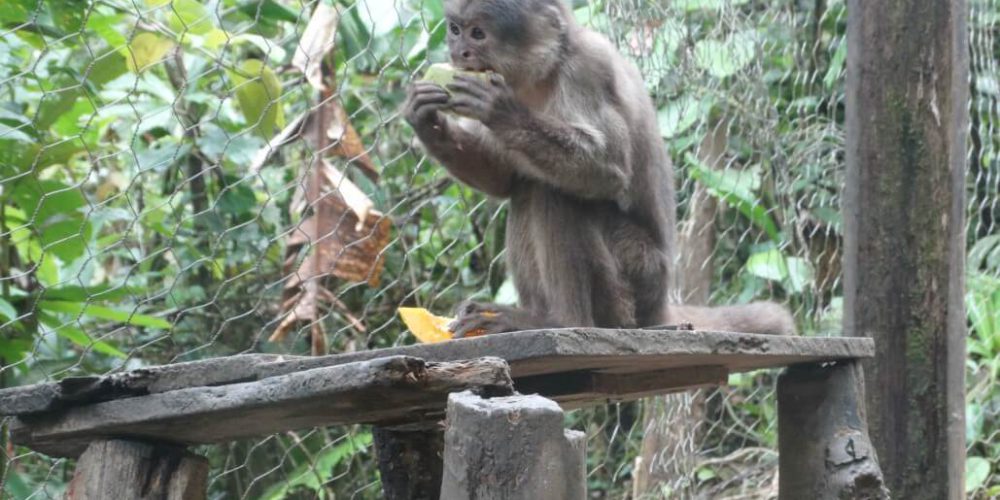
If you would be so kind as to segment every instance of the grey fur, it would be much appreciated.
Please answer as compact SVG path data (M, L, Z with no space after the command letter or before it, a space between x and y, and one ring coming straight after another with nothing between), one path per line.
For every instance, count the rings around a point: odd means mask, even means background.
M492 69L504 77L486 83L470 78L461 79L446 91L430 83L412 85L405 113L427 151L461 181L488 194L510 199L507 233L508 259L520 300L520 309L471 302L460 307L457 336L478 330L486 333L563 326L634 327L688 321L696 328L771 333L793 333L791 315L778 305L765 303L733 308L678 308L673 315L667 305L668 272L675 250L675 198L672 166L660 137L654 108L638 69L623 58L606 38L577 24L561 0L445 0L446 11L456 30L447 37L454 65L472 70ZM508 37L512 18L524 21L515 44ZM439 111L457 111L468 118L454 118ZM468 35L476 28L486 34L482 39Z

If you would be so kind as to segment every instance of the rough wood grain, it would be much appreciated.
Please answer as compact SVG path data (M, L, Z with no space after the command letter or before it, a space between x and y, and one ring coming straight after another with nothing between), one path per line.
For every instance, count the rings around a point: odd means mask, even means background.
M790 368L779 377L778 388L779 470L779 500L815 499L822 500L858 499L871 500L889 500L876 452L868 436L864 396L864 379L860 362L848 361L829 365L801 365Z
M564 413L555 402L538 396L516 396L487 399L465 392L449 396L445 436L444 467L440 498L450 500L577 500L586 498L585 465L585 436L582 432L564 430Z
M622 330L577 328L517 332L431 344L424 344L319 357L283 357L267 355L243 355L151 368L113 375L88 382L86 391L68 391L60 383L0 390L0 414L21 415L46 411L56 408L122 397L165 392L191 387L230 384L264 379L311 369L398 355L412 356L430 361L452 361L494 356L507 360L514 378L583 370L638 372L696 366L724 366L730 373L799 363L870 357L874 352L872 340L862 338L773 336L736 333L697 331Z
M53 456L77 456L89 441L107 436L156 439L181 444L213 443L283 431L347 423L382 423L407 422L441 418L448 393L470 388L501 394L510 393L512 384L506 363L496 357L449 363L428 363L416 358L396 356L375 360L313 369L251 382L214 387L196 387L93 404L47 414L21 416L11 430L13 441Z
M208 460L190 453L179 447L121 440L100 440L90 444L77 462L73 478L66 494L66 500L103 500L107 499L166 500L200 500L206 498Z

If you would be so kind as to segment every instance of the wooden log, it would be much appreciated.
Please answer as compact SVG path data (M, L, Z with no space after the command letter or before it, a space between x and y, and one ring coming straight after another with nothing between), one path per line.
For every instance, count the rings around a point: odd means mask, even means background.
M889 498L874 448L869 440L865 409L863 372L859 362L847 361L829 365L800 365L789 368L778 379L779 499L797 500L802 499L831 500L855 499L880 500Z
M965 295L967 144L969 108L968 0L849 0L847 4L846 179L844 194L844 335L872 337L877 348L876 358L864 366L869 377L866 393L873 441L878 450L890 489L900 498L911 500L964 499L966 330Z
M449 398L445 436L444 469L440 498L450 500L537 500L577 500L586 498L585 469L585 436L582 432L563 430L564 413L555 402L538 396L514 396L484 399L468 392L452 394Z
M385 500L436 500L440 498L443 458L444 433L442 427L434 426L426 429L406 429L377 427L373 428L374 445L380 473Z
M507 365L503 360L492 358L446 363L428 363L416 358L397 356L304 371L252 382L214 387L198 387L98 403L47 414L20 416L10 430L14 442L53 456L77 456L91 440L106 437L132 437L187 444L215 443L291 430L350 423L386 423L433 421L440 420L449 393L471 388L510 393L512 386Z
M67 500L145 499L168 500L201 500L206 498L208 463L206 459L175 446L122 440L100 440L90 444L77 462L75 472L66 494Z

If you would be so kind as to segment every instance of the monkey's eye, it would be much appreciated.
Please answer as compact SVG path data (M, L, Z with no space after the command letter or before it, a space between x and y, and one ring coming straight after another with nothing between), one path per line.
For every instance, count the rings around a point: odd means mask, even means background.
M453 35L459 35L460 31L459 27L455 23L451 23L450 26L450 30Z
M485 38L486 36L485 32L483 32L480 28L476 27L475 26L472 30L471 35L473 39L481 40Z

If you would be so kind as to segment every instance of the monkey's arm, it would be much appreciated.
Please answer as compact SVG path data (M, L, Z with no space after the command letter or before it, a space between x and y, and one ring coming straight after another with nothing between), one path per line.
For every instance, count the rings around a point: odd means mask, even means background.
M488 82L460 76L449 88L457 93L449 106L467 116L476 118L489 128L502 145L526 160L514 162L518 170L526 176L538 179L561 190L586 198L620 200L629 183L630 176L628 124L619 112L606 103L576 103L578 120L571 123L561 119L542 115L521 104L502 80L495 78Z
M437 159L454 177L474 188L492 196L504 198L509 196L513 178L513 173L501 153L490 147L490 143L479 135L464 128L455 121L450 119L442 120L443 136L431 143L424 143L433 157Z
M408 89L408 97L405 106L405 116L429 154L439 161L455 177L474 188L493 196L504 197L509 196L512 180L512 172L496 151L489 148L489 144L481 137L464 129L458 122L447 118L440 112L449 102L449 94L439 86L419 81Z

